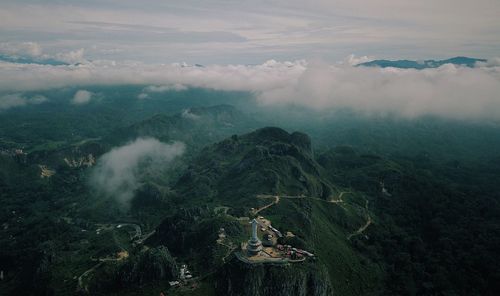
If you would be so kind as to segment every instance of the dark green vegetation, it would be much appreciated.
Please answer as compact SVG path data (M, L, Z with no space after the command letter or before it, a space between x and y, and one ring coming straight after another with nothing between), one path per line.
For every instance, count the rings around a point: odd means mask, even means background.
M89 139L111 135L116 131L148 119L158 114L169 115L181 113L184 109L230 103L234 106L245 107L250 100L248 94L232 93L200 89L192 89L184 91L161 93L150 93L147 99L137 99L144 87L130 86L122 86L104 87L99 87L85 88L95 94L89 104L81 105L75 105L70 102L78 88L72 89L68 88L33 93L47 97L48 101L41 104L12 108L2 112L0 118L0 131L1 147L23 147L26 151L37 150L48 150Z
M72 295L76 293L96 295L157 295L168 290L169 295L498 295L500 290L500 196L500 128L496 123L460 122L431 118L409 120L394 118L368 118L346 112L316 115L295 109L262 109L250 105L249 94L218 92L198 89L152 94L148 100L137 100L141 87L106 87L90 89L100 97L83 107L68 103L75 90L56 90L44 93L49 103L12 109L0 113L0 268L5 278L0 281L0 295ZM140 185L127 209L120 208L114 198L96 193L89 184L89 177L102 154L141 137L153 137L165 143L176 140L187 144L186 153L166 170L138 172ZM294 232L295 236L282 241L313 252L317 259L286 266L247 266L236 259L230 249L248 238L248 228L236 218L249 215L249 210L271 203L274 199L256 198L258 194L281 195L279 202L261 212L277 229ZM168 281L176 279L181 264L188 264L196 278L195 287L169 288ZM220 227L225 229L229 242L224 245L216 243ZM41 179L41 165L54 175ZM237 105L244 113L229 105L206 106L216 104ZM128 258L117 257L127 251Z
M376 60L359 64L359 66L380 67L382 68L391 67L407 69L415 69L436 68L441 66L445 64L452 64L461 66L474 67L477 62L486 62L486 59L481 59L465 57L455 57L450 59L442 60L426 60L422 61L402 60L393 61L389 60Z
M309 136L298 132L290 134L280 128L264 128L243 136L235 135L215 145L208 147L201 151L200 157L196 158L176 185L175 189L190 202L199 197L214 199L219 202L232 201L234 205L247 205L254 203L253 197L259 194L286 194L293 195L304 194L328 199L333 193L333 186L326 179L322 178L321 169L314 161Z

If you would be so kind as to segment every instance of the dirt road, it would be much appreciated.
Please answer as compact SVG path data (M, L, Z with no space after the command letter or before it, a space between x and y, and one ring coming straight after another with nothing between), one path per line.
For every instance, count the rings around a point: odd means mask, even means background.
M372 219L369 213L368 208L369 201L365 199L365 207L366 223L353 233L349 234L347 238L349 240L354 236L362 234L372 223Z
M256 215L263 210L264 210L274 205L279 203L280 201L280 196L276 195L277 196L261 195L256 196L259 198L269 198L274 197L275 199L273 202L262 207L257 209L254 209L252 212L253 215Z

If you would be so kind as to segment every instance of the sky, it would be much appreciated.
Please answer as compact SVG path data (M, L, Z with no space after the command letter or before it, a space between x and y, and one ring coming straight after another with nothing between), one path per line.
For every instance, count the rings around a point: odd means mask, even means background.
M92 104L102 94L92 92L92 85L138 85L144 87L137 100L147 100L152 92L183 91L190 87L252 92L261 105L294 105L317 110L349 108L364 114L395 114L410 118L433 115L456 119L500 119L500 0L416 0L333 0L215 1L89 0L85 1L59 0L0 0L0 112L50 102L50 97L41 96L37 91L71 87L79 88L68 100L73 106ZM443 59L455 56L483 58L488 60L471 68L448 64L437 68L420 70L410 69L355 67L358 63L375 59Z
M1 0L0 5L0 53L22 51L26 54L44 55L67 61L76 61L83 57L93 60L132 60L147 63L164 63L181 62L205 64L258 64L271 59L279 60L320 59L333 63L351 54L392 59L407 58L412 59L445 58L462 55L485 58L500 56L500 1L496 0L372 0L368 1L344 0L300 1L295 0L213 1L92 0L83 1L61 0Z

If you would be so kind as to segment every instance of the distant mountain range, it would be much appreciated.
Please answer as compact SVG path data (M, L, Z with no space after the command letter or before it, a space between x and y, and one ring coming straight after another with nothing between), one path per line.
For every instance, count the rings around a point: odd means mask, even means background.
M486 59L481 59L465 57L455 57L450 59L440 60L426 60L422 61L404 60L375 60L359 64L357 66L379 67L383 68L390 67L405 69L417 69L436 68L441 66L445 64L451 64L465 66L470 67L474 67L477 62L486 62Z
M0 53L0 61L15 63L24 64L32 64L51 65L55 66L64 65L69 65L68 63L51 58L36 58L21 56L15 56L3 54Z

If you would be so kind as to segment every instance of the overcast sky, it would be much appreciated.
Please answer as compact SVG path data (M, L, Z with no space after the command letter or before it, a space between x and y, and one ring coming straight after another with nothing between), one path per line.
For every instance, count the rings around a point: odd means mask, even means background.
M15 51L14 47L25 42L32 42L30 47L24 49L25 53L56 55L62 52L72 52L72 56L64 58L78 58L83 53L87 59L134 60L150 63L162 63L181 62L209 64L256 64L271 59L281 60L312 59L317 58L331 62L340 60L352 53L361 56L366 55L381 58L409 58L413 59L444 58L460 55L488 58L498 56L500 51L500 0L383 0L267 1L213 1L89 0L85 1L57 0L1 0L0 5L0 50Z

